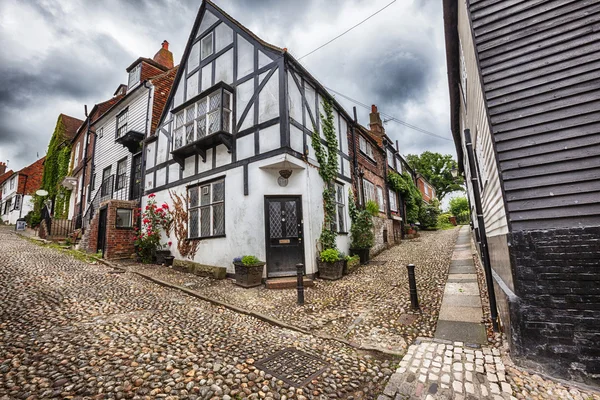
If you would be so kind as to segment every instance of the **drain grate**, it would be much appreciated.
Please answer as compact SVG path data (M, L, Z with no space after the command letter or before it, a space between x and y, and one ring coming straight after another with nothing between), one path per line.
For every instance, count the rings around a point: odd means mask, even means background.
M255 363L256 367L268 373L292 386L298 387L302 387L321 374L329 367L329 364L322 360L304 352L292 348L288 348L283 350L279 351L268 357Z

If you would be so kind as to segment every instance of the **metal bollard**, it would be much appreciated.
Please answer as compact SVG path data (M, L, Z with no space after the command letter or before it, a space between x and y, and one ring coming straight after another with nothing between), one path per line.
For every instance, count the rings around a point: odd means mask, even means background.
M298 299L297 301L298 305L304 305L304 288L303 284L304 266L302 263L298 263L297 265L296 263L297 275L297 295Z
M408 272L408 276L410 293L411 305L413 309L419 309L418 297L417 292L415 276L415 265L413 264L408 264L407 266Z

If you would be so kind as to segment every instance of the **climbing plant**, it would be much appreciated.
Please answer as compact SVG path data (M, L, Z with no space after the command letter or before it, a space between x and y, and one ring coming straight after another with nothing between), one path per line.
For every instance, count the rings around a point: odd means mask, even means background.
M319 163L319 174L323 180L324 184L323 194L324 216L323 228L320 236L320 240L323 250L336 248L336 233L334 229L335 223L335 179L338 169L338 141L334 123L333 108L330 101L324 99L323 105L324 114L320 112L320 119L322 126L323 134L325 138L326 146L322 146L320 134L315 126L312 136L312 146L315 151L316 158Z
M173 208L171 211L172 222L167 229L167 235L169 235L172 227L177 241L177 247L181 255L181 256L193 259L198 249L200 242L198 239L188 239L188 216L187 205L189 200L186 196L181 196L173 191L169 191L169 194L173 203Z
M68 213L68 208L71 191L61 186L61 181L68 175L71 155L71 145L66 135L66 127L61 116L58 120L47 150L42 179L42 189L47 190L49 198L55 198L54 215L59 218L65 217ZM41 205L42 198L39 198L36 202L34 209L41 210Z
M399 174L391 170L388 174L388 182L392 188L394 190L400 193L406 205L406 218L408 223L415 223L419 221L419 217L422 205L423 205L422 197L411 176L407 172Z

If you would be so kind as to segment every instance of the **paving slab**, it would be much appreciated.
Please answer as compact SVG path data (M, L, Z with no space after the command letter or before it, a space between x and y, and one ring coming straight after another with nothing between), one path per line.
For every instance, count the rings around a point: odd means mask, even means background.
M451 306L444 303L440 311L439 318L441 320L481 323L482 318L481 305L474 307L469 307Z
M451 265L449 272L451 274L475 274L476 272L475 268L473 265L453 266Z
M455 341L460 341L468 343L484 344L487 343L487 338L484 326L483 324L479 323L456 321L438 320L435 336L434 338Z
M445 305L461 307L481 307L481 303L480 296L476 295L445 295L443 301L443 306Z
M466 282L447 282L444 291L444 295L448 294L467 295L479 295L479 286L477 282Z

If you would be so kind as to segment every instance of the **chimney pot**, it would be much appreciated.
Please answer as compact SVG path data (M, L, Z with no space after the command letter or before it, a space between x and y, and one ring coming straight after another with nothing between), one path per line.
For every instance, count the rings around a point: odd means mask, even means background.
M373 113L377 113L378 112L377 107L374 103L372 106L371 112Z
M162 48L166 49L167 51L169 47L169 42L166 40L165 39L162 43Z

